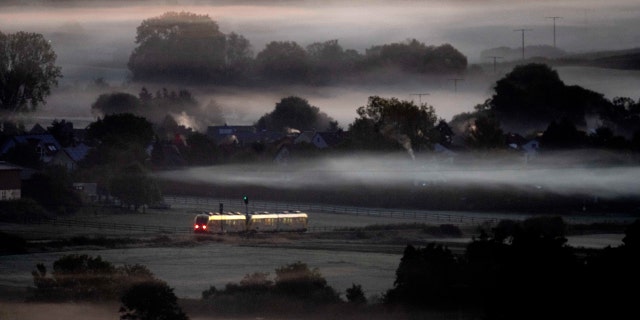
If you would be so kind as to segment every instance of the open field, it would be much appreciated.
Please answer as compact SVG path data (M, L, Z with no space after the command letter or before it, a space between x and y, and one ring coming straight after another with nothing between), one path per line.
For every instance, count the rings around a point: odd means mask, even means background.
M408 243L420 246L432 242L444 243L455 252L461 253L473 236L477 235L477 225L472 225L465 219L440 220L458 225L463 234L454 236L436 232L439 220L430 220L417 215L413 219L410 214L403 217L380 214L362 214L372 211L362 207L362 213L345 212L341 213L309 212L311 232L299 234L211 235L194 235L191 226L194 215L202 211L215 211L210 203L172 203L172 208L164 210L147 209L144 213L111 208L90 208L75 215L41 223L0 223L0 231L21 235L30 242L29 253L0 256L0 319L64 319L87 318L92 320L113 319L119 317L117 304L68 303L60 304L22 303L33 283L31 272L39 262L50 268L59 257L72 253L99 256L115 265L134 264L145 265L159 278L165 281L171 286L192 319L219 319L189 308L211 285L221 289L229 282L239 282L247 273L266 272L275 277L274 269L297 261L318 269L330 285L344 297L346 289L353 284L361 285L367 297L373 302L392 287L403 250ZM619 233L593 234L583 233L568 236L570 245L591 248L620 245L623 234ZM432 212L442 216L477 215L478 221L485 221L480 217L487 217L486 213ZM509 217L518 220L525 219L527 215L515 214Z

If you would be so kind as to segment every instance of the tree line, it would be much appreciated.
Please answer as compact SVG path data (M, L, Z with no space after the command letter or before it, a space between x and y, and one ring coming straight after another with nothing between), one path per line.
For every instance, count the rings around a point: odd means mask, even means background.
M372 73L395 70L416 74L440 74L465 72L467 65L467 58L450 44L437 46L427 45L414 39L409 39L403 42L372 46L364 54L352 49L344 49L336 39L322 42L315 42L305 47L294 41L270 41L261 51L254 55L250 41L243 36L234 32L226 34L221 31L217 23L207 15L200 15L188 12L168 12L145 20L137 27L136 46L130 57L128 65L134 80L152 80L206 82L224 84L296 83L311 84L321 84L352 79L362 80Z

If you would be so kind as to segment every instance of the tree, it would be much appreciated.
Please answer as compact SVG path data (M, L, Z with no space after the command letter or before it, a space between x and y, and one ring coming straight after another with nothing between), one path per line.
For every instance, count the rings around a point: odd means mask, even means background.
M489 103L490 108L506 130L514 132L526 132L539 129L552 121L558 121L563 117L578 125L585 125L585 115L595 114L610 104L601 94L576 86L566 86L559 77L557 72L545 64L528 64L516 67L503 78L497 81L494 88L495 92Z
M632 99L627 97L617 97L613 99L611 104L600 110L599 114L604 126L611 128L614 132L622 135L626 137L631 138L636 130L640 127L640 101L636 102Z
M137 34L135 42L138 45L131 54L128 65L135 79L157 79L209 80L220 74L225 64L225 35L219 31L218 24L207 15L202 15L186 12L167 12L160 16L144 20L137 28Z
M236 80L243 79L249 76L252 70L253 64L253 53L251 45L248 39L241 35L232 32L226 36L225 59L226 57L225 72L225 77L229 80Z
M410 245L406 247L396 272L396 278L393 288L388 291L385 298L387 303L396 304L405 304L413 307L440 306L453 302L454 286L458 272L455 258L449 249L441 245L437 245L432 243L423 248L416 248Z
M294 263L283 266L275 270L276 275L275 284L275 288L277 292L299 298L312 298L320 302L335 302L339 300L338 295L332 287L328 286L326 280L321 274L317 268L310 269L307 264L298 261Z
M444 44L440 46L431 48L429 48L422 61L423 70L430 73L443 72L455 73L464 72L467 67L467 58L459 51L450 44Z
M337 40L331 40L324 42L316 42L309 45L306 48L310 62L311 73L310 74L311 80L315 83L325 83L329 81L337 80L342 76L349 73L353 67L349 65L349 60L344 50L340 45Z
M212 165L216 159L217 149L217 145L209 137L201 133L195 132L187 137L187 153L186 157L190 165L202 166L205 165Z
M288 128L291 128L303 131L306 130L314 130L323 131L332 127L333 119L324 113L320 111L318 107L311 106L307 100L296 96L291 96L283 99L275 105L273 112L266 114L259 119L256 125L260 130L284 131Z
M434 108L425 104L419 106L409 101L401 101L396 98L387 99L372 95L368 100L368 104L357 109L358 117L350 126L349 130L352 142L356 148L365 149L378 149L403 148L411 153L415 150L430 149L435 142L434 129L437 118Z
M552 121L544 132L541 138L541 144L544 148L553 149L569 149L582 147L584 145L586 138L586 134L576 128L575 124L565 118L560 121L561 122Z
M374 46L366 50L366 63L369 68L386 67L394 67L409 73L436 73L449 72L449 73L465 71L467 66L467 58L450 44L445 44L437 47L433 46L426 46L425 44L414 39L408 39L400 43L393 43L380 46Z
M139 117L129 113L117 114L107 115L103 118L96 121L90 124L87 129L87 138L95 140L105 146L122 148L128 145L132 145L143 148L147 146L152 140L154 135L152 125L145 118Z
M49 166L44 171L33 174L31 178L24 183L22 192L24 196L34 199L41 205L47 209L58 214L72 213L77 211L82 204L82 201L80 196L73 187L73 182L70 175L65 167L59 166Z
M290 42L286 41L282 42L272 41L260 52L256 55L256 62L258 70L263 79L268 80L269 79L287 83L300 82L306 82L309 70L309 60L306 51L299 45L295 42Z
M62 77L61 68L55 65L57 57L50 44L41 34L25 32L20 32L6 35L0 32L0 110L6 110L14 112L22 112L36 109L41 104L46 103L45 99L50 93L52 87L57 86L58 79Z
M442 119L438 121L438 123L434 128L437 134L437 142L444 146L449 147L453 142L453 138L455 135L454 131L444 119Z
M476 118L473 124L468 129L466 141L469 146L476 149L495 149L504 147L504 135L499 122L495 117L483 115Z
M361 285L358 285L354 283L351 287L346 290L346 297L348 302L355 304L366 304L367 300L364 294L364 292Z
M110 188L112 195L119 198L124 205L133 207L136 211L142 206L159 202L162 198L160 190L154 180L150 178L147 172L139 164L133 164L121 169L110 181Z
M74 136L73 123L69 122L65 120L57 120L57 119L52 122L51 126L47 127L47 131L64 147L68 147L74 145Z
M121 296L120 320L188 320L187 315L183 312L178 303L172 288L162 281L151 281L134 285Z
M96 101L92 104L91 109L93 114L101 117L106 115L126 113L140 113L141 102L139 98L131 94L123 92L113 92L115 93L101 94Z

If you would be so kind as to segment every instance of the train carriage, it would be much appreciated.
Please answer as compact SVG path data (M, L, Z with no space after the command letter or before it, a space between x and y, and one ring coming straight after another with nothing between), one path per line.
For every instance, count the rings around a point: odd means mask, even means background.
M250 215L250 219L247 223L247 230L255 232L303 232L307 230L307 223L308 217L306 213L265 213L259 214Z
M197 215L194 220L194 232L199 233L230 233L253 232L303 232L307 230L308 217L306 213L296 212L270 213L266 212L247 215L238 212L233 214L233 212L222 214L209 212Z
M246 231L246 219L245 215L239 214L227 214L223 215L213 214L209 216L207 231L211 233L235 233L242 232Z

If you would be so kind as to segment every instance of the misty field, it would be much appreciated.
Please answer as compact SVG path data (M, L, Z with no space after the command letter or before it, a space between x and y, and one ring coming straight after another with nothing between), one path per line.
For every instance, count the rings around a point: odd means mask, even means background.
M90 210L73 217L61 218L77 222L75 226L60 224L2 224L2 230L18 233L46 247L48 241L73 237L131 239L144 239L138 244L129 244L116 249L107 249L92 244L49 249L45 252L17 255L0 256L0 285L14 287L33 286L31 272L39 262L49 266L61 256L71 253L99 255L117 265L128 264L140 264L148 266L152 272L172 286L179 297L190 298L199 298L202 292L212 285L222 289L227 282L239 282L244 275L256 272L273 272L274 268L290 263L300 261L320 270L332 287L341 292L354 283L361 285L368 296L378 296L392 287L397 267L404 247L408 243L419 244L434 241L447 243L456 247L462 247L468 242L475 231L474 227L464 227L461 238L445 237L399 230L380 230L364 235L356 236L352 233L335 232L324 235L316 233L304 234L260 235L248 238L231 235L221 236L197 236L187 232L174 234L110 228L109 224L153 227L170 226L186 231L190 229L193 217L199 210L193 206L175 205L169 210L149 210L145 213L120 210L108 212L98 208ZM421 223L422 219L406 219L311 212L309 227L358 228L374 225ZM569 235L569 244L578 247L598 248L620 245L622 234ZM104 228L84 228L80 221L101 222Z

